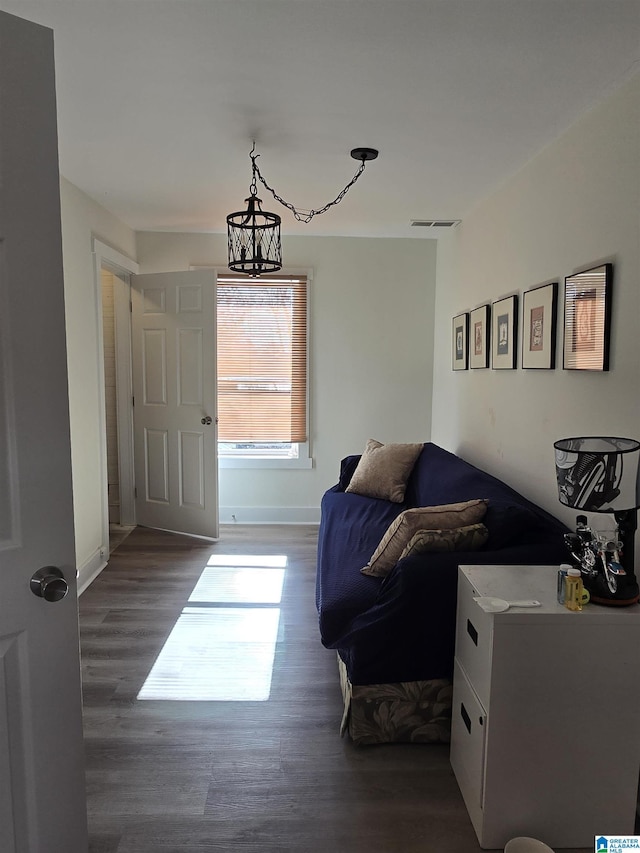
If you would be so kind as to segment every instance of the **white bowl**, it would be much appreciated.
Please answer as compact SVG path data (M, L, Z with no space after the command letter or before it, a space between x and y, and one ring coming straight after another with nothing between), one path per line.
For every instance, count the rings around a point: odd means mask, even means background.
M517 837L508 841L504 849L504 853L555 853L550 847L541 841L528 837Z

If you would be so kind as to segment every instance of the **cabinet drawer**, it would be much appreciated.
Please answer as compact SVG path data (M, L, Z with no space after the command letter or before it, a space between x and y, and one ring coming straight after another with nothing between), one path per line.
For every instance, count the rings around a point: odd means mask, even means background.
M483 807L484 760L487 723L487 716L475 693L466 678L457 660L454 664L454 675L450 761L464 797L470 809Z
M489 711L489 704L492 648L493 640L493 615L482 610L474 600L476 593L468 579L460 572L458 586L458 599L456 633L456 657L474 688L484 707Z

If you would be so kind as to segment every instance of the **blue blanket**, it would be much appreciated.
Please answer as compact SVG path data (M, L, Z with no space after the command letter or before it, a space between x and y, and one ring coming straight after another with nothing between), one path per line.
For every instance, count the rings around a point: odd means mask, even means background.
M325 493L321 505L316 592L321 640L326 647L339 650L352 684L390 683L448 677L452 675L455 638L455 620L458 564L557 564L567 559L562 535L568 528L506 484L432 443L426 444L412 472L403 505L344 492L360 457L348 456L342 462L339 483ZM490 532L487 543L480 551L413 555L400 561L385 579L365 576L359 570L366 564L390 524L401 511L412 506L431 506L475 499L489 499L484 523Z

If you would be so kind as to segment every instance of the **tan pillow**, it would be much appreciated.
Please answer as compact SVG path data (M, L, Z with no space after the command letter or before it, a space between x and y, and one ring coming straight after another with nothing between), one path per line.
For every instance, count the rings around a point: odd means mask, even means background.
M416 461L424 446L423 444L386 444L370 439L367 444L350 482L345 491L373 498L385 499L400 504L404 499L407 481Z
M474 551L482 547L488 539L488 530L483 524L479 523L449 530L419 530L411 539L400 555L400 559L416 554L432 552Z
M486 513L488 500L476 499L470 501L438 506L412 508L401 512L388 528L368 563L361 571L365 574L378 577L387 575L398 561L403 551L417 531L426 530L450 530L480 522Z

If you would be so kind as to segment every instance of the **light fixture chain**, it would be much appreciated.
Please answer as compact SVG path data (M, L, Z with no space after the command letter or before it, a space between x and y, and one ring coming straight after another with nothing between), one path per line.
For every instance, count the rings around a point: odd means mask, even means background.
M298 221L306 223L310 222L313 217L323 213L333 206L337 205L342 200L349 190L358 180L365 168L365 161L363 160L360 166L352 179L343 189L334 200L327 203L321 209L315 210L314 209L304 212L300 211L292 204L288 202L278 195L275 191L266 181L262 175L256 162L257 155L250 153L253 165L254 185L256 174L263 185L273 196L277 201L290 210Z

